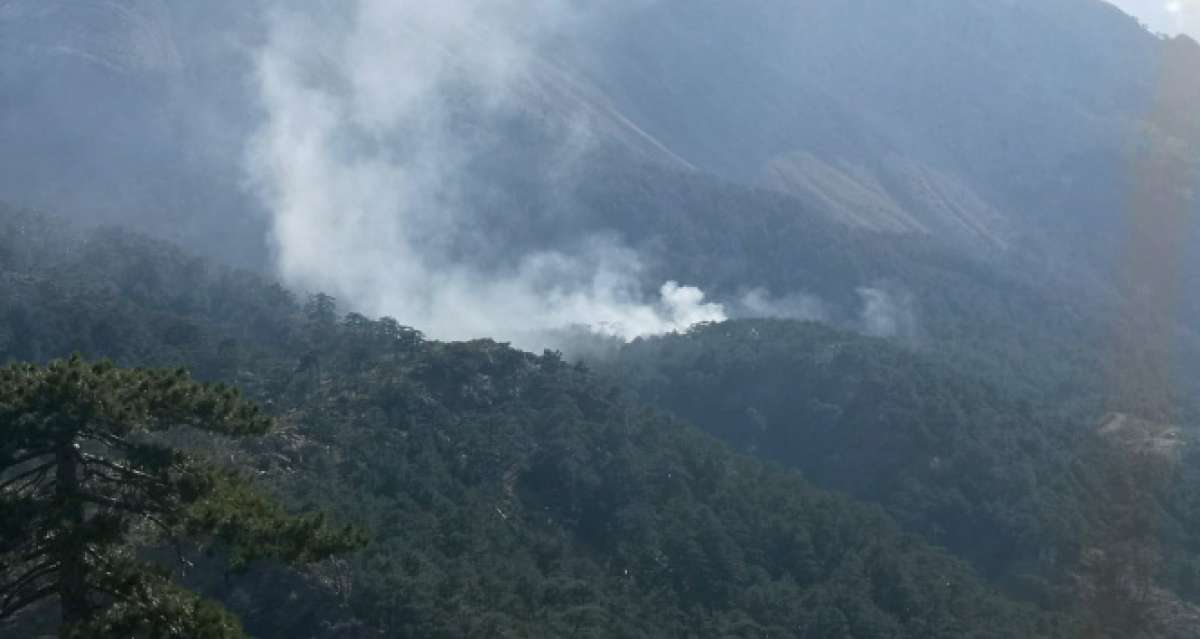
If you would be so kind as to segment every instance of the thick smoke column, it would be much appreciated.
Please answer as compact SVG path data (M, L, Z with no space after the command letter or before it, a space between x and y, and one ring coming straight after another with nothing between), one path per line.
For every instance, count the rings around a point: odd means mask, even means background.
M667 282L656 301L642 300L639 256L611 241L591 237L570 253L547 251L525 255L500 270L473 265L461 253L459 239L477 232L479 214L467 200L469 163L498 136L487 125L523 108L519 87L527 80L540 45L573 29L583 17L559 0L438 0L361 0L310 5L301 11L286 3L271 17L268 38L257 60L257 85L265 119L246 155L251 183L271 213L281 275L297 286L337 294L365 313L392 315L439 338L498 336L535 346L545 332L579 325L624 338L685 328L694 322L724 319L722 306L705 302L700 290Z

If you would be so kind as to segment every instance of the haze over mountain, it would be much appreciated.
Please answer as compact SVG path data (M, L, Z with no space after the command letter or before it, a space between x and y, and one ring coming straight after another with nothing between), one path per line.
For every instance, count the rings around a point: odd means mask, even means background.
M1108 0L1113 4L1137 17L1153 31L1171 35L1186 34L1195 39L1200 37L1200 6L1193 0Z
M367 311L393 313L440 336L521 335L508 317L521 316L531 330L605 322L606 332L629 336L740 312L737 294L700 298L713 282L693 279L659 297L664 281L679 279L613 221L589 216L577 195L581 184L601 182L612 164L650 163L795 196L795 209L900 241L923 236L1008 268L1112 286L1122 228L1140 214L1137 167L1146 154L1169 148L1180 168L1167 188L1184 195L1194 183L1196 43L1156 38L1120 11L1098 0L802 3L634 2L588 7L575 3L400 3L191 3L162 0L79 2L8 1L1 11L4 197L13 203L137 225L247 263L274 268L299 287L334 291ZM786 298L809 293L785 286L768 294ZM544 221L545 232L528 233L529 217ZM1193 198L1172 206L1193 213ZM275 258L261 265L264 242Z
M234 579L195 547L175 549L195 569L161 573L234 611L254 636L516 636L1191 637L1200 617L1200 236L1200 44L1183 34L1192 4L1051 0L440 0L0 0L0 363L31 362L4 379L36 379L44 362L76 353L126 366L186 366L200 379L241 387L280 427L255 443L167 432L152 435L253 479L294 511L318 510L363 527L371 540L343 558L293 569L263 561ZM16 418L0 421L0 531L36 541L25 510L49 474ZM0 625L61 568L6 562L0 540ZM104 545L127 559L164 551L122 522ZM58 625L52 603L14 617L30 636ZM25 389L3 387L1 411L25 403Z

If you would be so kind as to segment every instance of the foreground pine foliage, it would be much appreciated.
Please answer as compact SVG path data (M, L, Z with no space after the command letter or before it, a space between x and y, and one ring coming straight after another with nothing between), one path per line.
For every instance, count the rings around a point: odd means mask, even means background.
M215 604L173 584L169 568L147 560L137 551L159 543L179 548L187 540L225 549L235 570L257 558L271 557L289 561L312 561L356 545L355 533L329 529L321 516L293 517L248 486L236 473L172 447L155 436L180 427L231 437L263 435L273 422L231 388L194 383L183 370L121 369L108 362L89 363L76 356L41 366L17 364L0 371L0 559L0 621L7 620L49 599L57 603L65 636L241 637L239 622Z

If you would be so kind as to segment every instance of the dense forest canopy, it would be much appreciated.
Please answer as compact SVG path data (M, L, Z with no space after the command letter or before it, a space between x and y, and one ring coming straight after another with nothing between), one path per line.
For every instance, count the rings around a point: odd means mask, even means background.
M296 573L262 562L231 582L202 562L184 582L232 609L254 636L389 634L399 636L592 633L597 636L760 635L774 628L805 628L819 637L839 627L854 636L1069 636L1107 610L1104 625L1136 627L1178 618L1200 594L1192 463L1186 448L1151 460L1168 474L1142 478L1119 446L1142 445L1135 431L1127 442L1097 434L1103 405L1051 406L1023 385L966 375L937 355L809 322L747 321L700 326L682 335L638 341L585 367L551 353L536 357L490 341L437 343L394 321L341 313L332 297L315 295L303 302L266 280L215 265L162 243L116 230L78 234L41 215L8 212L3 220L21 246L48 246L36 255L5 245L7 359L38 359L63 351L114 357L119 365L187 365L205 379L235 382L281 420L277 432L238 447L219 440L186 438L179 443L233 460L294 508L325 510L370 532L370 544L351 556ZM1128 573L1149 564L1117 554L1126 547L1161 558L1149 575ZM1123 590L1133 576L1157 590L1148 602ZM728 447L647 406L659 406L728 442ZM310 613L289 615L283 596L301 596Z
M187 637L1194 637L1200 624L1200 462L1195 444L1200 405L1200 44L1186 34L1157 34L1104 0L609 1L605 2L322 0L9 0L0 3L0 635ZM1178 25L1200 14L1190 3L1170 3Z
M222 289L235 274L154 242L110 231L81 240L67 255L87 246L90 268L74 273L56 260L4 271L16 316L37 320L9 327L24 331L4 357L23 356L17 348L78 349L90 355L108 353L120 363L169 362L191 365L206 376L234 380L280 415L280 431L246 447L215 440L187 440L202 450L219 450L252 469L284 500L298 507L320 507L370 530L371 543L347 562L317 567L311 576L290 576L269 565L257 567L234 590L197 572L191 585L239 612L252 635L287 636L297 633L375 632L400 636L544 635L639 636L784 633L923 636L1006 636L1066 632L1072 622L1048 612L1043 617L999 596L961 562L906 533L885 513L823 491L782 469L769 468L734 453L684 425L630 402L619 389L552 353L535 357L489 341L455 344L432 343L394 321L339 314L329 296L315 296L302 306L283 293L272 303L272 285L248 275L230 297ZM112 297L130 263L163 275L159 289ZM293 616L271 603L299 588L321 614ZM23 214L8 220L30 238L55 231L49 219ZM270 311L275 323L219 323L205 316L216 307L242 318ZM52 322L53 305L67 299L90 310L72 314L83 326ZM55 291L21 286L52 273L63 283ZM97 328L110 321L128 328L116 340ZM185 341L178 338L181 322L193 327ZM171 299L186 281L187 299Z
M0 574L0 621L18 621L51 600L60 612L59 632L69 637L140 636L225 639L242 636L238 621L215 605L173 585L164 567L138 559L139 548L170 543L182 549L182 538L202 539L204 545L221 548L230 556L232 568L241 569L254 560L269 557L293 561L314 561L357 546L355 534L327 529L321 516L289 518L279 506L259 494L235 473L155 441L151 434L182 427L228 436L262 435L272 422L231 388L196 384L182 371L121 370L106 362L91 365L74 356L42 368L26 364L0 369L0 420L4 425L0 459L0 516L4 567Z

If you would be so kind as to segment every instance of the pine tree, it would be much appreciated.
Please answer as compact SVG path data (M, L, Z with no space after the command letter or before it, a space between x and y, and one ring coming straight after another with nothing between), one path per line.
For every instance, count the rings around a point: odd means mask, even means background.
M169 568L146 560L146 547L190 542L222 548L235 570L260 557L299 562L317 560L361 543L355 531L331 529L319 515L291 516L232 472L165 444L163 433L182 426L234 437L261 435L269 430L273 421L231 387L195 383L184 370L121 369L108 362L88 363L75 356L43 367L20 363L0 370L0 625L46 600L58 600L63 636L241 637L240 624L220 607L173 584Z

